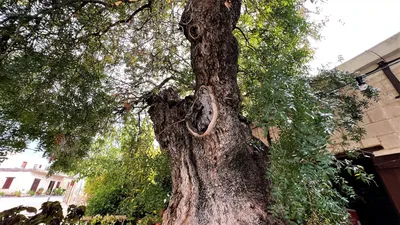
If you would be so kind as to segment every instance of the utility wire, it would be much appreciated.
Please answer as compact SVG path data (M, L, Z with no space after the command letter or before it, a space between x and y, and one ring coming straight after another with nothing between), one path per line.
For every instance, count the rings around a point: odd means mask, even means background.
M400 63L400 57L388 62L387 63L386 65L382 67L378 66L377 68L362 75L355 77L356 80L361 78L362 79L363 79L382 70L398 63ZM339 89L341 89L355 82L349 82L344 85L335 89L334 89L327 93L328 94L330 94Z

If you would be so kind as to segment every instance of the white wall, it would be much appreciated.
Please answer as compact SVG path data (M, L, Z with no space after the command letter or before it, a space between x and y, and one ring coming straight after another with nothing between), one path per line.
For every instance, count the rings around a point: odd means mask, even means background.
M52 176L47 179L46 174L40 174L33 172L27 171L29 172L0 172L0 191L7 193L15 192L16 191L20 191L23 193L27 193L30 189L33 183L35 178L41 179L37 189L42 188L46 191L51 181L55 181L53 189L57 186L57 182L61 182L60 184L60 188L66 189L68 184L72 179L67 177L57 176ZM5 182L7 177L15 177L9 189L1 189Z
M46 168L49 164L48 159L42 157L43 153L39 152L35 152L31 150L27 150L26 152L20 153L9 154L8 153L7 158L4 162L0 164L0 168L21 168L21 166L24 161L28 163L27 164L25 168L29 169L33 168L35 164L40 165L42 165L42 169Z
M0 164L0 169L3 169L0 172L0 191L8 193L19 191L25 193L29 191L33 183L35 178L41 179L37 189L44 188L44 191L46 191L51 181L55 181L54 189L58 183L56 182L61 182L60 187L66 189L68 184L73 179L63 174L57 174L52 176L48 178L46 177L47 173L46 169L50 164L47 159L42 157L43 153L39 152L35 152L31 150L28 150L22 153L9 154L4 162ZM7 177L15 177L9 189L1 189L5 182ZM24 170L21 166L23 162L28 162ZM32 169L37 165L35 170ZM40 169L39 170L39 165L42 165Z

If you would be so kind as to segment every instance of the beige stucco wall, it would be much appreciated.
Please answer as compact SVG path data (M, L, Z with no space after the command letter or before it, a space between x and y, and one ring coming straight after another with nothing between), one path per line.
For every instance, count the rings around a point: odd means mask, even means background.
M381 145L385 149L373 152L375 156L387 155L389 154L400 153L400 98L395 98L400 95L395 89L389 80L383 72L378 72L365 78L367 84L380 90L379 102L371 101L371 105L364 113L364 120L361 126L365 128L366 134L360 143L354 143L354 145L365 148ZM351 72L358 72L359 75L364 74L376 68L379 61L383 61L378 56L370 51L371 50L383 57L387 62L400 57L400 32L392 37L377 45L354 58L344 63L337 68L339 69ZM395 76L400 80L400 62L390 67ZM337 143L340 139L336 134L332 140Z

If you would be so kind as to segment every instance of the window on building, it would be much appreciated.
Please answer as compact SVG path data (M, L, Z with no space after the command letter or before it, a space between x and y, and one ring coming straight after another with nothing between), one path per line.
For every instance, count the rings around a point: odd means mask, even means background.
M2 188L3 189L9 189L15 177L7 177L5 182Z
M39 168L42 168L42 165L39 165Z
M21 166L22 168L26 168L27 163L28 162L24 161Z
M56 187L57 188L59 188L61 183L62 182L57 182Z

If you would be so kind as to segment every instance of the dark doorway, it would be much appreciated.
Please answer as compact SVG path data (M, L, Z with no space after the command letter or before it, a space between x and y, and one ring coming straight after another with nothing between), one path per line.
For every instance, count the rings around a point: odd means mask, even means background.
M42 179L39 179L35 178L31 187L30 190L36 192L36 191L41 180Z
M56 181L50 181L50 183L46 192L50 194L51 194L51 192L53 189L55 182Z
M350 199L349 209L354 209L357 213L362 225L400 225L400 219L396 209L392 201L385 188L385 186L375 168L373 159L369 157L360 156L360 158L353 160L354 164L363 166L366 172L374 175L376 184L372 183L368 184L363 182L355 177L350 175L345 171L342 172L342 176L349 182L349 185L353 187L357 196L355 199Z
M399 214L400 212L400 154L393 154L389 155L381 156L374 158L375 167L387 190L392 201L396 207Z
M3 189L9 189L15 177L7 177L5 182L2 188Z

